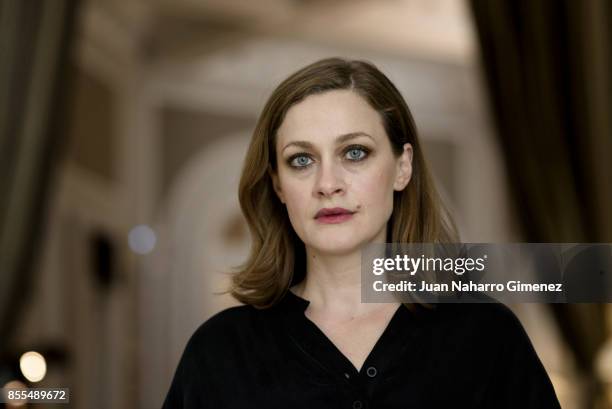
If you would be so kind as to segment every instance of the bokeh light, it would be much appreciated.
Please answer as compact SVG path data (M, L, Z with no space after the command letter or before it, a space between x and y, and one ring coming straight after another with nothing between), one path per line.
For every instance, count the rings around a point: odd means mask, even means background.
M42 380L45 376L47 367L45 358L39 353L34 351L28 351L22 355L19 362L21 371L23 375L28 381L33 382L38 382Z
M26 385L22 382L18 380L12 380L8 382L3 386L3 390L10 389L22 389L27 388L27 385ZM25 402L20 400L9 400L7 397L6 403L6 407L8 408L12 408L21 407L25 405Z
M147 254L153 251L155 247L157 239L156 235L153 229L146 225L138 225L131 229L128 236L128 240L129 246L131 250L138 254Z

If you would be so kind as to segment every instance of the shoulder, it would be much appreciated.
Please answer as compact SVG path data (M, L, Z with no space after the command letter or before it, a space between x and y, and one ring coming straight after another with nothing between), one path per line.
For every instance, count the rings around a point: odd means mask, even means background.
M205 380L207 368L216 368L226 359L235 355L236 347L244 343L245 334L254 333L253 329L258 326L256 322L261 313L252 306L242 305L225 309L215 314L201 324L190 337L184 349L176 370L171 386L164 403L164 408L193 407L202 407L203 403L199 400L208 384Z
M239 305L217 312L197 327L187 342L185 353L193 355L211 355L210 351L234 353L239 349L244 350L253 348L269 341L272 334L277 332L281 325L278 315L278 308L259 309L251 305Z
M204 347L216 347L226 345L249 336L257 332L259 327L263 324L263 319L266 314L265 310L259 310L252 306L248 305L240 305L225 309L216 313L201 324L194 332L187 344L187 348L196 349L200 349Z
M507 306L501 303L495 301L484 303L448 304L438 304L434 315L436 316L435 323L443 328L453 330L465 336L471 336L476 337L482 342L494 342L498 345L522 340L529 342L524 328L516 314Z
M482 392L483 407L510 408L551 408L560 409L554 390L546 371L535 350L528 335L516 314L507 306L498 302L489 303L445 305L438 310L441 322L445 322L444 327L453 329L453 342L459 345L464 356L468 357L469 365L481 374L485 374Z
M235 330L249 324L261 311L249 305L238 305L217 312L201 324L196 331L197 334L225 330Z
M483 302L449 303L441 303L435 304L433 310L435 315L443 319L456 319L461 317L473 320L493 320L491 321L501 320L504 322L509 321L513 321L517 319L513 311L508 306L488 297Z
M528 371L537 374L544 374L541 363L528 335L520 321L513 311L506 305L496 302L490 303L456 304L440 304L433 315L437 317L431 320L428 333L441 355L459 365L465 365L466 361L475 370L491 374L498 368L503 368L510 373L521 373Z

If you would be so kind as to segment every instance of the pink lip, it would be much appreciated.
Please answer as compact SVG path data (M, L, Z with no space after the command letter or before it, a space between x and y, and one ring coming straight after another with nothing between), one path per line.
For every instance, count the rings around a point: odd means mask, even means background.
M354 212L343 208L338 207L334 208L324 208L320 210L316 214L315 218L318 222L326 224L332 224L341 223L353 217Z

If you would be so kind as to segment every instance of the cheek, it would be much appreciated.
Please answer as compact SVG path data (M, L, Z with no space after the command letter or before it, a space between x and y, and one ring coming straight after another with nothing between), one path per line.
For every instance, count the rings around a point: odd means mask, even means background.
M306 207L308 203L309 189L307 185L296 180L292 180L291 183L281 183L281 185L284 195L287 211L292 223L299 223L299 221L306 211Z
M362 203L372 210L377 211L383 211L391 206L392 208L394 175L392 169L383 168L361 177L357 180L355 184Z

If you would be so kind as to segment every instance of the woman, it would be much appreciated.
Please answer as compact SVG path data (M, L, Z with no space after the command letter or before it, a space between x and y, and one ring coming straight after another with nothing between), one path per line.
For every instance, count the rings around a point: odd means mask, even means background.
M502 304L441 304L430 308L417 304L360 302L361 247L369 243L458 242L453 223L444 211L429 175L409 109L395 86L371 63L330 58L312 64L289 76L273 93L259 118L245 161L239 191L240 202L254 241L249 259L233 277L232 295L246 305L226 309L208 320L193 335L185 348L163 408L354 408L560 408L553 387L518 319Z

